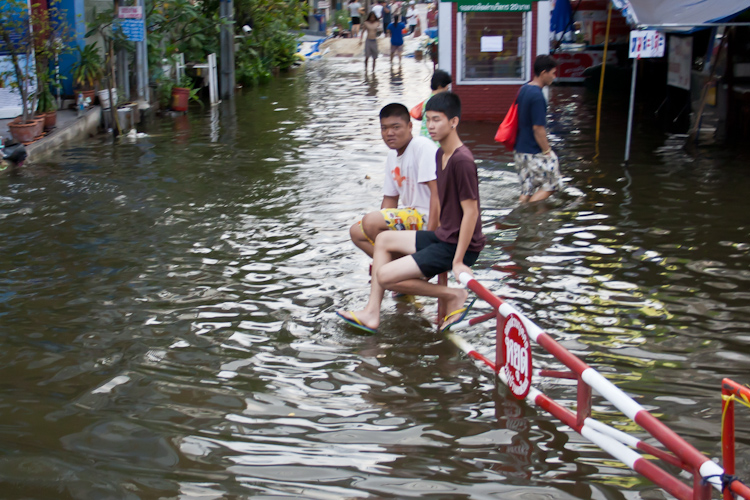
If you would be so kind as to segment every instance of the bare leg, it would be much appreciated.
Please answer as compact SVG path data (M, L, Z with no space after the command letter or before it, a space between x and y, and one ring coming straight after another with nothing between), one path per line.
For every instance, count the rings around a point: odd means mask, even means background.
M530 197L529 202L541 201L546 199L553 194L553 191L542 191L540 190L535 193Z
M371 328L377 328L380 323L380 310L385 289L389 289L403 293L435 297L445 300L448 311L456 310L464 303L468 295L467 290L432 284L420 278L424 277L411 254L416 253L416 231L388 231L380 234L376 242L374 254L370 296L367 304L363 310L353 311L363 324ZM343 310L339 312L348 317Z
M350 227L350 236L353 243L360 249L365 252L368 256L373 257L373 252L374 248L373 243L381 232L388 231L388 227L381 213L379 212L370 212L363 217L361 223L356 223Z

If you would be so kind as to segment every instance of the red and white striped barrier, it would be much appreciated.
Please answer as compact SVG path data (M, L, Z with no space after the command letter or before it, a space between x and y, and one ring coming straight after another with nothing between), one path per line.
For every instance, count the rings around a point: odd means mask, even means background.
M461 273L459 281L492 306L493 312L451 325L450 330L459 330L494 318L498 319L497 330L496 362L492 362L457 335L449 332L446 336L469 356L483 362L495 372L514 394L547 411L632 469L649 479L680 500L711 499L711 485L719 491L728 490L750 500L750 489L738 480L726 476L722 468L685 441L607 379L563 347L522 313L493 294L467 273ZM571 372L538 371L540 375L578 379L577 410L575 414L530 385L532 371L524 366L526 362L531 366L530 348L527 356L521 347L526 335L567 367ZM594 419L590 417L592 388L665 446L671 454ZM692 473L694 477L693 486L689 486L651 462L645 459L630 447L637 449Z

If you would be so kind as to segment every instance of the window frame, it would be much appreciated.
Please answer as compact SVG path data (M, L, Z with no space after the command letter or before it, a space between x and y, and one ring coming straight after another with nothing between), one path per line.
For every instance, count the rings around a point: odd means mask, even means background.
M456 59L456 84L461 85L517 85L527 83L530 79L530 63L532 56L532 42L533 26L532 11L524 12L523 22L524 52L523 74L521 78L507 79L509 78L498 78L468 79L464 78L465 44L465 13L458 12L456 22L457 29L456 36L456 53L458 56Z

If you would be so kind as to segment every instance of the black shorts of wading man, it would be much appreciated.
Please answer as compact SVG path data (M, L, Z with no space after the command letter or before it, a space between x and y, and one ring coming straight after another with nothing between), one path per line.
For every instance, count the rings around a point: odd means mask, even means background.
M428 130L432 139L439 141L441 146L436 155L437 191L440 209L440 226L434 231L388 231L378 235L375 245L370 295L366 307L358 311L337 311L338 315L351 325L369 332L376 332L380 322L380 311L385 289L393 290L401 293L435 297L444 301L448 311L452 311L441 323L441 328L445 329L456 320L459 313L465 313L467 308L462 307L469 294L465 289L434 284L422 279L451 269L456 277L466 274L473 276L469 266L476 261L486 241L482 233L477 169L471 152L460 139L456 130L460 120L460 99L451 92L444 92L431 97L426 107Z

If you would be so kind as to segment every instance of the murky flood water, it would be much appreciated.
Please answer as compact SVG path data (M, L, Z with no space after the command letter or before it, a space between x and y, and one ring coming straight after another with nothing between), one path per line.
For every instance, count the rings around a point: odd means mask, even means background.
M383 63L374 76L365 77L359 60L341 58L310 63L307 68L237 97L234 117L226 107L220 120L207 110L150 124L138 140L95 139L36 162L19 177L0 179L0 235L4 256L0 273L0 476L3 498L75 499L258 498L350 499L363 498L497 499L502 498L663 498L661 491L545 413L518 402L434 331L435 301L405 302L386 297L380 335L364 336L340 323L333 311L363 305L368 293L367 259L348 242L347 228L359 215L380 205L385 147L379 136L377 110L388 102L418 103L427 92L431 66L406 59L402 73L391 74ZM496 124L462 124L462 136L478 158L487 246L475 268L478 279L512 303L709 456L720 457L720 379L726 375L746 384L750 365L750 175L745 151L708 151L696 159L679 150L676 141L639 127L631 166L621 166L624 137L624 100L609 101L599 161L592 162L594 99L580 88L552 90L553 131L569 187L549 211L516 208L518 187L509 156L491 140ZM747 408L739 407L740 469L748 470L750 437ZM624 430L639 432L606 402L596 400L595 416ZM475 327L463 335L483 352L494 357L494 336L486 327ZM545 379L538 386L561 401L575 402L575 389L569 383ZM537 366L550 365L549 357L537 350Z

